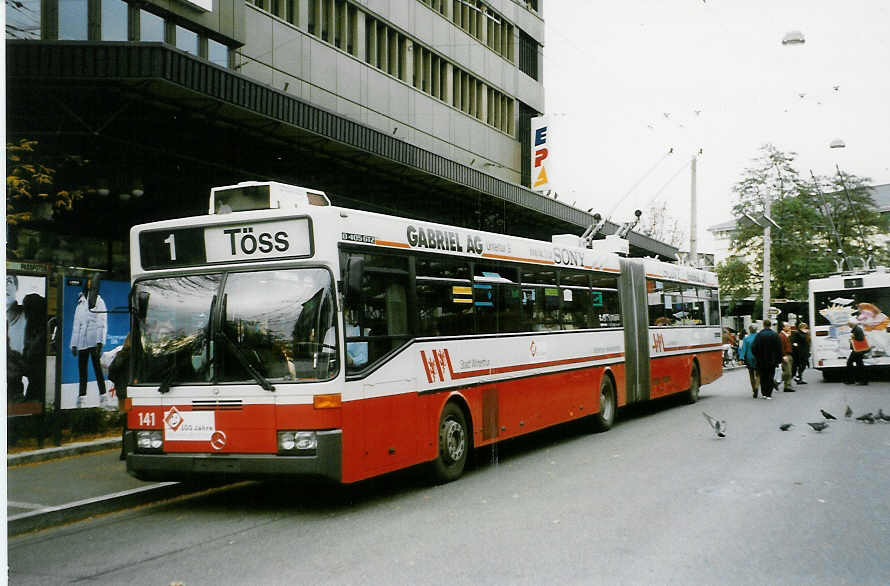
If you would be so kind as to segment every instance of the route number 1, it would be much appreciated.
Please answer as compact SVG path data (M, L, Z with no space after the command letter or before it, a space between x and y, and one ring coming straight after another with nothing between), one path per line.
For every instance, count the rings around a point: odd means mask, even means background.
M170 253L170 260L175 262L176 258L175 236L172 232L163 242L169 245Z

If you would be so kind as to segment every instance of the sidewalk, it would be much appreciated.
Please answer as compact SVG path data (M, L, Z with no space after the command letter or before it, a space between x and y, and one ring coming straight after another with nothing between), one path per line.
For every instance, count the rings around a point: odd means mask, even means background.
M8 535L12 536L138 505L183 494L195 489L173 482L160 483L140 481L126 474L126 463L119 460L120 438L110 438L7 455L7 501Z

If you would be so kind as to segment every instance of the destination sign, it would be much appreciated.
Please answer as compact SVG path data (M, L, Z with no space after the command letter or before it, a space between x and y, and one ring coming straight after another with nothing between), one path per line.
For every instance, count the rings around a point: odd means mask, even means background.
M313 255L311 221L307 218L293 218L285 220L235 223L142 232L139 236L141 266L146 269L174 268L210 264L309 257Z

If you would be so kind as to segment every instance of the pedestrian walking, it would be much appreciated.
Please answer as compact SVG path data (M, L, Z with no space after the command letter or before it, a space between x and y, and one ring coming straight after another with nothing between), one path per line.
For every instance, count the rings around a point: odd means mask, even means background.
M806 323L798 323L796 329L792 332L791 341L793 349L792 353L793 363L793 377L797 384L808 384L803 380L802 375L808 364L810 343L809 330Z
M781 364L783 388L784 392L796 392L791 383L793 375L794 366L793 355L793 346L791 340L792 329L790 323L786 322L782 325L779 335L782 351L782 360Z
M749 325L749 333L742 338L739 347L739 358L745 365L748 372L753 398L757 399L760 385L756 365L756 360L752 351L752 345L757 332L756 325Z
M847 324L851 327L850 342L850 353L847 359L845 377L845 384L851 384L868 385L863 358L869 349L864 330L857 320L851 316Z
M760 382L760 391L764 399L772 399L775 369L782 363L782 349L778 334L770 328L772 324L770 320L763 320L763 328L754 338L751 349L756 361L756 367Z

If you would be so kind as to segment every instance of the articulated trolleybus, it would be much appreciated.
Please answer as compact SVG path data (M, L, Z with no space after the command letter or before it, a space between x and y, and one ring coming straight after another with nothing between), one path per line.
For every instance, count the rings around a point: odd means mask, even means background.
M440 483L458 478L472 449L571 420L585 417L600 430L612 426L618 407L681 392L696 401L700 385L716 380L722 373L717 281L714 274L648 259L633 259L588 248L579 236L563 235L546 242L330 206L324 193L276 183L250 182L212 189L209 215L140 225L132 228L131 379L125 441L128 473L143 479L185 479L206 476L245 477L318 476L347 483L425 462Z
M813 335L811 341L811 353L814 367L822 371L824 379L837 379L843 374L850 351L850 318L854 318L864 330L870 349L864 356L863 362L867 370L890 369L890 278L887 267L879 266L873 269L846 272L809 280L809 309Z

